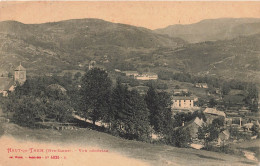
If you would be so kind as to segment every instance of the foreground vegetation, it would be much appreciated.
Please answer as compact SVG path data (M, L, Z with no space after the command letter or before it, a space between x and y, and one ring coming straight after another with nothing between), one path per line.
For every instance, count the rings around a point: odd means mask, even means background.
M201 150L182 148L178 148L166 145L152 144L131 140L122 139L105 133L78 127L78 130L62 130L62 131L46 129L38 129L36 130L23 127L10 123L1 125L0 130L2 127L6 134L6 136L11 136L18 140L27 140L23 145L23 141L19 141L18 147L31 145L33 148L35 142L41 142L41 146L37 144L39 148L54 147L58 146L60 148L84 148L88 149L91 147L98 147L101 149L108 149L110 154L116 152L117 154L121 154L132 159L137 159L154 166L163 165L161 166L176 165L206 165L204 166L213 165L255 165L258 163L251 161L239 156L218 153ZM83 153L78 153L79 158L75 162L80 163L85 161L84 159L89 156L89 154ZM67 160L62 163L64 165L69 165L70 161L76 158L75 156L68 156ZM101 160L106 159L103 153L97 158ZM30 161L26 160L21 160L20 163L24 162L28 165ZM256 142L249 146L259 146L259 142ZM122 159L116 165L124 165L127 163L121 163ZM98 165L96 160L93 160L93 165ZM10 142L15 143L10 137L8 137ZM104 163L104 165L108 165L110 163ZM31 161L35 163L35 159ZM7 159L1 160L1 162L6 160ZM117 158L111 158L114 160ZM60 163L56 164L60 166Z

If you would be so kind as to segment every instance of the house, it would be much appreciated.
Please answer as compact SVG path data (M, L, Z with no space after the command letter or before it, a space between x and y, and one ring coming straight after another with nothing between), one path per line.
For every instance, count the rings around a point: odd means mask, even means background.
M123 73L127 76L131 77L132 76L134 78L138 75L140 74L136 71L122 71L122 73Z
M146 72L145 73L139 74L135 77L136 79L141 80L157 80L158 79L158 75L156 73Z
M0 77L0 94L3 94L1 95L5 97L7 96L9 91L10 91L10 92L14 90L14 82L13 78L4 77Z
M225 143L225 141L229 140L230 136L230 132L227 130L222 131L220 134L219 132L218 139L218 143L219 147L220 145L224 145Z
M5 97L9 94L7 93L10 92L14 91L17 83L20 83L18 84L23 85L26 80L26 69L20 64L15 70L14 78L4 77L0 77L0 94L3 94L1 95Z
M173 92L174 95L180 95L187 94L188 93L188 89L174 89Z
M216 108L206 108L203 112L205 115L207 120L207 124L211 124L213 120L217 118L222 117L223 117L225 120L226 116L225 112L217 110Z
M207 89L208 87L207 83L196 83L195 86L197 88L203 88Z
M189 109L194 107L194 99L193 97L179 96L172 96L172 109Z
M183 129L188 129L189 133L190 131L190 136L194 139L196 139L198 136L198 131L201 126L202 128L204 124L205 126L205 121L204 123L203 119L201 119L197 117L187 123L185 125L184 123Z

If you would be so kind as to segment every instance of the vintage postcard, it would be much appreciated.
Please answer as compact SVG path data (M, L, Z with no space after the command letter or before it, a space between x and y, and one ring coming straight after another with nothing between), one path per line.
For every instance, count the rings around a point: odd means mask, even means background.
M85 166L152 166L215 165L259 165L260 159L260 112L260 1L87 1L0 1L0 166L70 166L74 165Z

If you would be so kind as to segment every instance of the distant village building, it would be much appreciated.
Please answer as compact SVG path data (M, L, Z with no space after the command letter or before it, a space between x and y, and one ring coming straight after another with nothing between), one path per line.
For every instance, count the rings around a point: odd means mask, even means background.
M174 89L173 92L174 95L178 95L187 94L189 92L188 89Z
M122 71L118 69L114 69L116 73L117 72L121 72Z
M157 80L158 79L158 75L155 73L148 72L140 74L135 77L137 80Z
M134 78L138 75L140 74L136 71L122 71L122 73L123 73L127 76L131 77L132 76Z
M189 109L194 107L194 99L193 97L177 96L172 96L172 109Z
M141 74L136 71L123 71L120 73L124 73L126 76L131 77L135 78L133 79L142 80L156 80L158 79L158 75L156 73L146 72Z
M5 97L9 94L7 93L10 92L14 91L16 86L18 82L21 86L22 85L25 83L26 79L26 69L20 64L15 70L14 78L4 77L0 77L0 94L3 94L1 95Z
M225 120L226 116L225 112L217 110L216 108L206 108L203 112L205 115L207 120L207 124L211 124L213 120L217 118L222 117L223 117Z
M197 88L203 88L207 89L208 87L207 83L196 83L195 86Z

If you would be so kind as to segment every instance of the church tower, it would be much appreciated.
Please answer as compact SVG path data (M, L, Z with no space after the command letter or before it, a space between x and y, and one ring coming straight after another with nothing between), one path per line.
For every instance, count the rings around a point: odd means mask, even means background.
M20 62L20 65L15 69L15 73L14 78L15 82L19 82L20 85L24 84L24 83L26 80L26 70L21 64Z

